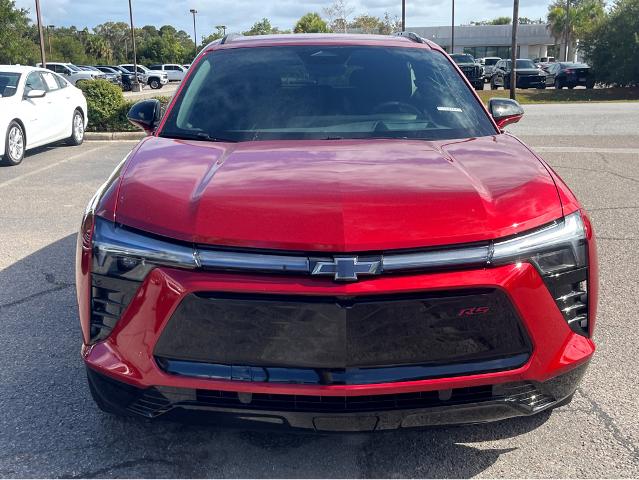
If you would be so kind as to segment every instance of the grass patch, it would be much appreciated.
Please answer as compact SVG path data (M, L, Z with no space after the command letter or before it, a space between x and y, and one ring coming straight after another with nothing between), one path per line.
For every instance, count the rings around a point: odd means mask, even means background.
M629 87L627 88L576 89L571 90L567 89L556 90L552 89L536 90L538 89L517 90L517 101L522 104L551 103L574 102L639 101L639 87ZM509 90L484 90L477 92L482 100L486 103L490 98L497 97L509 97Z

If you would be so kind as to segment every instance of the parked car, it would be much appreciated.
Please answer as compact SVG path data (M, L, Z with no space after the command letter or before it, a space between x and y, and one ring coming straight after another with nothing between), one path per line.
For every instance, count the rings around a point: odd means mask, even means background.
M534 59L533 62L536 63L551 63L556 62L556 61L555 57L549 56L545 56L543 57L539 57Z
M131 84L135 75L117 67L110 66L104 65L98 65L93 68L95 68L102 72L106 75L115 75L123 91L131 91Z
M137 64L137 73L141 83L149 85L153 89L159 89L168 83L168 76L166 72L149 70L147 67ZM134 64L121 64L120 67L131 73L134 73Z
M182 66L177 64L160 64L156 65L152 65L148 68L154 71L163 71L167 73L168 79L170 81L181 81L184 77L186 73L186 69Z
M476 63L472 55L466 54L451 54L450 56L458 65L475 89L479 90L483 89L484 79L483 77L484 71L482 66Z
M48 70L36 67L0 65L0 151L3 155L0 163L4 165L17 165L21 163L27 150L60 140L66 140L69 145L82 144L87 123L87 102L81 91L64 78Z
M191 64L184 64L181 66L185 68L184 69L188 70L190 68Z
M153 98L135 104L127 116L149 134L120 164L87 207L78 238L76 287L83 338L82 357L87 367L90 390L99 407L108 412L151 419L201 414L215 420L323 431L368 430L488 421L534 414L569 402L594 352L593 333L597 295L597 258L591 225L581 205L556 173L524 144L501 129L522 117L523 109L512 99L492 99L487 110L442 48L415 35L366 37L359 35L275 36L226 39L204 47L166 114Z
M546 74L540 69L529 59L516 59L516 87L524 89L531 88L546 89ZM492 76L490 80L491 89L495 89L502 87L506 89L510 89L510 81L512 60L504 59L497 62Z
M78 81L99 79L97 78L106 79L105 75L99 72L83 70L71 63L47 62L46 64L46 68L66 78L74 87ZM39 62L36 66L40 67L43 65Z
M78 67L86 71L96 72L96 74L100 74L104 75L105 79L111 83L115 84L121 87L122 85L121 76L118 72L110 71L105 71L94 66L80 65Z
M548 71L549 80L557 89L561 89L565 87L571 89L577 86L584 86L587 88L594 88L595 82L591 74L589 65L581 63L563 62L559 62L551 65Z
M482 65L484 69L484 74L483 72L485 82L489 82L492 75L494 71L495 64L502 58L498 57L485 57L479 59L480 65Z

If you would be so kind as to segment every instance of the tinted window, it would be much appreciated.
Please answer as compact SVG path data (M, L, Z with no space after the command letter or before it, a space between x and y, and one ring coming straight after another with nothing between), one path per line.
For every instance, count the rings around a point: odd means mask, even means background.
M494 65L500 60L496 59L486 59L485 61L485 65L490 66L490 65Z
M162 65L151 65L149 68L152 70L162 70Z
M448 139L492 135L495 131L484 109L446 57L441 53L424 49L347 46L296 46L292 47L246 48L222 50L209 53L199 63L170 113L160 135L170 137L224 139L234 141L274 139L406 138L431 139Z
M31 90L47 90L46 86L41 76L38 72L31 72L27 77L25 85L25 93Z
M17 73L4 72L0 72L0 97L10 97L16 94L17 88L18 83L21 75Z
M58 75L54 75L54 77L60 89L65 88L68 86L68 82Z

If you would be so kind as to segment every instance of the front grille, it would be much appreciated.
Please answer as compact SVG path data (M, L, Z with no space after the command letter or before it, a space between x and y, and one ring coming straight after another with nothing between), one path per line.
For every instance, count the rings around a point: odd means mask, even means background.
M531 412L545 408L555 402L555 398L540 391L534 384L526 382L494 386L488 385L438 391L377 395L355 396L325 396L243 393L214 390L198 390L163 387L157 387L146 390L142 396L127 407L133 413L151 418L161 415L174 408L225 409L282 412L347 413L439 408L491 402L506 402L516 406L525 411Z
M357 297L327 297L271 295L246 295L205 292L187 295L173 313L155 346L154 355L163 359L205 363L215 366L269 367L295 369L359 369L409 367L436 367L474 363L480 371L486 368L484 364L523 355L525 363L531 351L530 343L508 298L502 290L482 289L400 295ZM471 374L477 371L467 370L451 374ZM497 369L515 368L503 365ZM375 383L367 379L364 383Z
M478 66L473 66L469 67L460 67L463 73L470 79L474 79L480 76L480 67Z

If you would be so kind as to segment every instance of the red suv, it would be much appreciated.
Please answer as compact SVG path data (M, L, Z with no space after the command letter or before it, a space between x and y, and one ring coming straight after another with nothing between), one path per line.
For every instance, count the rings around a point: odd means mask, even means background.
M379 430L439 424L482 422L532 414L569 402L594 352L593 333L597 300L597 259L592 227L580 204L557 174L521 141L500 129L524 114L516 102L497 98L486 110L457 66L438 46L414 34L391 36L339 35L288 35L257 37L225 37L202 50L164 115L155 99L136 104L129 113L130 120L150 133L121 163L88 205L78 240L77 283L84 356L92 395L100 408L116 414L169 418L185 417L325 431Z

